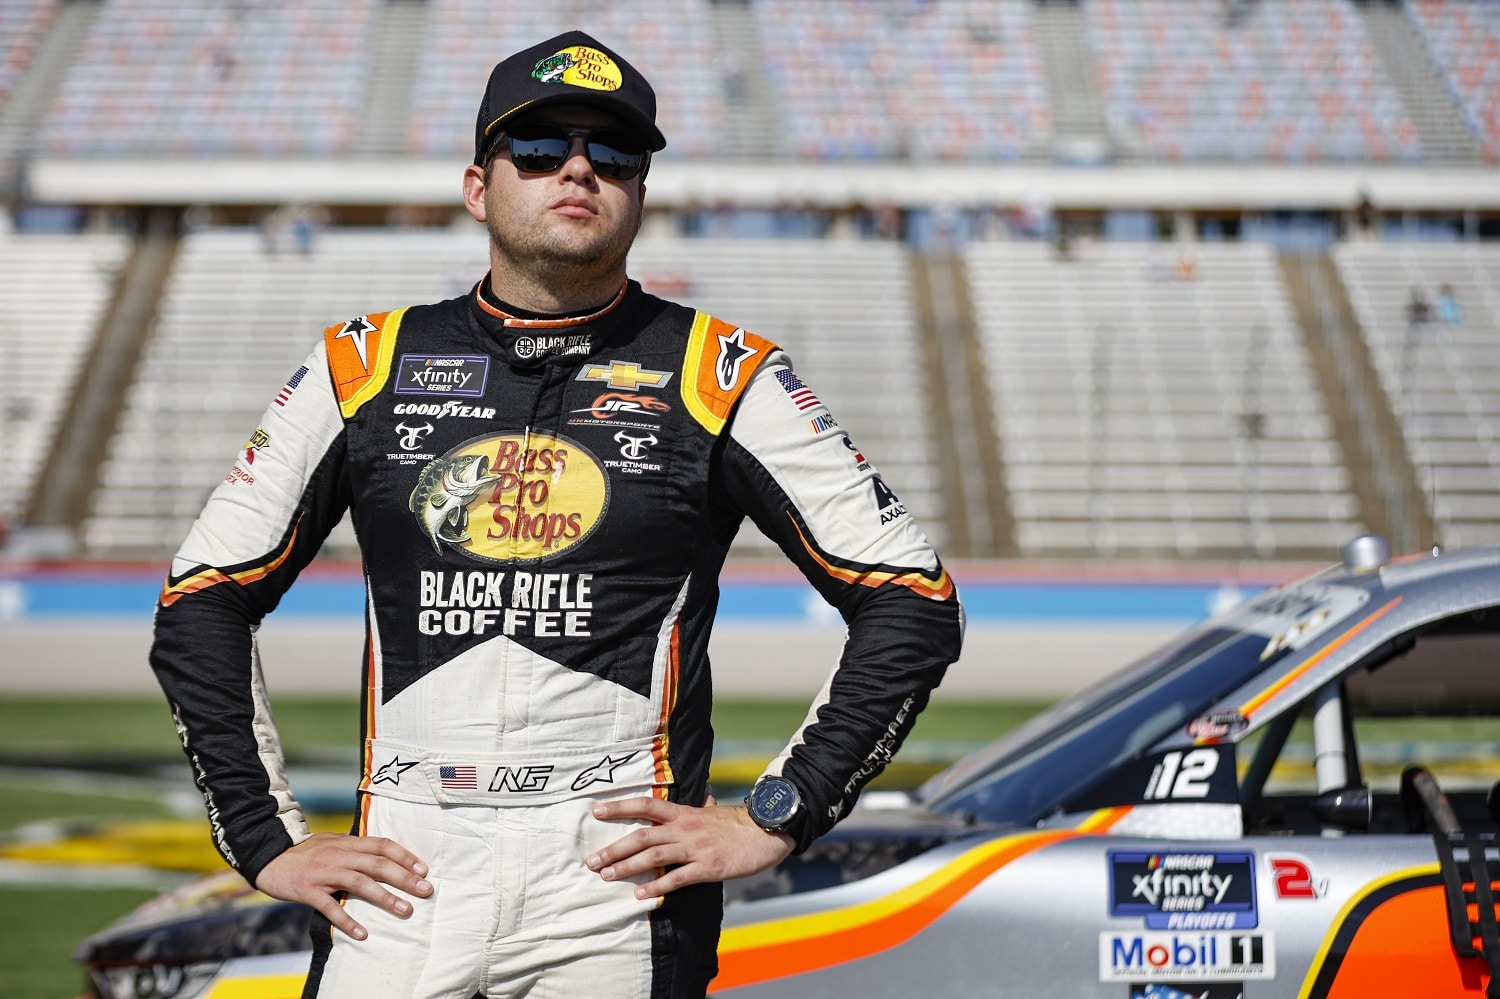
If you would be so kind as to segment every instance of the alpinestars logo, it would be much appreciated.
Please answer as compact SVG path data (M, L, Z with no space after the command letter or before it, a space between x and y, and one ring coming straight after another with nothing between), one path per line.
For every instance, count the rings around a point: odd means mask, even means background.
M369 369L367 354L367 335L378 328L369 322L367 316L360 316L345 323L343 329L336 335L335 339L349 338L357 351L362 366L367 372Z
M730 335L718 335L719 353L715 367L715 376L720 389L727 392L732 390L738 381L741 368L747 360L757 355L760 351L746 345L744 341L745 333L744 328L736 328Z

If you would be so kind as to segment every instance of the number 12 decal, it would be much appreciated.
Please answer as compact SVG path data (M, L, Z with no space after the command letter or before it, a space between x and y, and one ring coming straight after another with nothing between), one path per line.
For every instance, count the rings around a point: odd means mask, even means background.
M1219 752L1209 748L1201 748L1186 752L1176 751L1166 753L1153 770L1143 796L1144 800L1204 799L1210 794L1211 780L1219 765Z

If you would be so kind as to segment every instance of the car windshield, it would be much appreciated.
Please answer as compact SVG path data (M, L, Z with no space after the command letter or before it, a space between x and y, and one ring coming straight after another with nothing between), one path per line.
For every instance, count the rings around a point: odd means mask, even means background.
M1291 648L1268 641L1289 620L1330 605L1331 588L1306 585L1267 593L1220 617L1203 624L1097 686L1067 700L933 778L918 791L918 800L931 810L1002 823L1035 824L1124 761L1141 754L1173 730L1178 729L1288 653ZM1342 616L1353 603L1335 598Z

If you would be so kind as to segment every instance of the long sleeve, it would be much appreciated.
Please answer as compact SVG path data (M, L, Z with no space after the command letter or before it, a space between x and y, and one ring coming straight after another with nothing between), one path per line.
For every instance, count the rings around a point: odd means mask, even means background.
M800 834L799 851L848 813L863 787L883 770L906 736L948 666L959 657L964 619L956 589L931 545L893 491L781 354L776 353L757 371L732 417L722 462L723 481L732 502L770 536L849 625L842 656L816 698L801 728L765 772L790 778L808 799L809 822Z
M348 505L343 422L321 343L268 407L224 481L217 486L174 559L157 607L150 663L170 703L177 730L206 803L215 844L227 861L252 883L268 861L309 835L305 819L291 792L254 641L254 631L317 551Z

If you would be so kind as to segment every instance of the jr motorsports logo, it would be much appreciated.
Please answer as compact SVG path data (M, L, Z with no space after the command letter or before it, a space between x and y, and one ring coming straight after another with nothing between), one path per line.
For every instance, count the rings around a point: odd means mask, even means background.
M583 447L565 438L533 433L476 437L424 466L409 500L409 508L438 553L446 545L478 560L488 562L528 561L559 552L582 541L598 525L608 505L608 482L602 464Z

